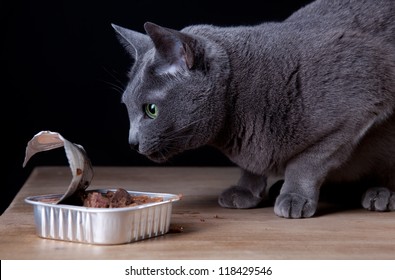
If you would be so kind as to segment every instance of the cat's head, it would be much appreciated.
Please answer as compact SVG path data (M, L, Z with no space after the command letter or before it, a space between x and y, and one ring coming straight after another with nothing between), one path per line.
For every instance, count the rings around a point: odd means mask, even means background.
M133 65L129 73L129 81L122 97L122 102L126 105L130 122L129 141L130 145L153 161L162 162L176 154L208 144L216 138L224 123L226 115L225 103L226 82L228 74L228 60L223 50L217 45L198 36L160 26L147 22L144 26L147 35L114 25L113 26L120 40L134 61Z

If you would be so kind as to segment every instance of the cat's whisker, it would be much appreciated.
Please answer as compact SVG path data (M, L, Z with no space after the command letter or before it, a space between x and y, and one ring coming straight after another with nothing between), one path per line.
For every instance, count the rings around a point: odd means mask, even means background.
M116 83L107 81L101 81L112 86L112 88L116 90L117 92L122 94L124 91L126 87L126 82L124 82L113 73L112 73L105 67L103 67L103 68L107 74L108 74L113 78Z
M118 93L123 94L124 90L125 89L113 83L106 81L101 81L108 85L112 87L111 88L117 92Z
M207 118L200 118L184 126L177 129L161 135L161 141L158 141L159 145L163 149L167 149L171 148L173 150L178 151L180 147L180 146L183 142L183 149L187 149L191 142L193 138L194 137L198 136L202 136L202 134L195 131L194 131L193 127L198 123L207 120Z
M177 134L182 132L186 132L184 131L190 128L196 124L200 122L208 120L208 118L200 118L202 119L198 119L190 123L185 125L186 126L181 127L176 130L171 131L171 133Z

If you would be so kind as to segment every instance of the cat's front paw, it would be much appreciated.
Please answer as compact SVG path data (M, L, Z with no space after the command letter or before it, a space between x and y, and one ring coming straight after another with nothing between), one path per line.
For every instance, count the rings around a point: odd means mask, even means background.
M219 195L218 202L222 207L227 208L253 208L257 206L263 199L259 197L254 196L248 189L238 186L234 186L227 189Z
M371 188L366 191L362 198L362 206L366 209L372 211L395 211L395 193L386 188Z
M274 209L275 214L281 217L290 218L303 218L310 217L314 215L317 207L317 202L311 199L307 198L295 193L285 193L279 195L276 200L275 204Z

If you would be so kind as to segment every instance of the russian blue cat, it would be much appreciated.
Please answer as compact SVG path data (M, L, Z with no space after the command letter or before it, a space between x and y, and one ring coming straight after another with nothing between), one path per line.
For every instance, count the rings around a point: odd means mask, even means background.
M320 196L320 188L327 183L369 182L369 186L362 198L362 205L365 209L380 211L395 211L395 0L318 0L300 9L282 22L268 22L253 26L220 27L209 25L191 25L179 31L147 22L144 26L146 34L113 25L120 40L134 61L129 74L129 81L121 100L126 105L130 121L129 141L131 146L153 161L162 162L183 151L209 145L217 148L242 169L240 181L219 195L220 206L232 208L254 208L268 197L269 178L282 178L284 182L274 204L274 212L279 216L289 218L311 217L315 214Z

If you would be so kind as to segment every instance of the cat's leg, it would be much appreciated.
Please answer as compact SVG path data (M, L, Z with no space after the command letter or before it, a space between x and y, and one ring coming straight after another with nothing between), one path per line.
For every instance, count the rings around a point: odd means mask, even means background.
M367 190L364 194L362 198L362 206L366 209L372 211L395 211L395 192L390 190L390 189L383 187L377 187L375 188L371 188Z
M391 176L390 181L389 179L386 185L389 187L374 187L370 188L363 194L362 199L362 206L366 209L372 211L395 211L395 176Z
M319 190L323 182L324 175L316 173L317 165L310 162L308 158L301 157L294 160L288 164L285 173L285 179L280 193L275 202L274 209L275 214L281 217L290 218L297 218L310 217L314 215L316 211L319 197Z
M267 178L264 176L255 175L244 170L242 170L242 175L237 185L229 188L220 194L218 201L221 206L227 208L253 208L263 201L265 197L265 192L267 185Z
M336 146L332 145L336 135L332 135L332 137L322 140L303 152L291 159L286 166L284 176L284 182L279 195L276 199L274 207L275 214L281 217L290 218L299 218L310 217L314 215L316 211L321 187L329 173L343 164L348 158L352 151L352 146L348 145Z
M371 177L376 178L362 196L361 204L363 208L372 211L395 211L395 159L393 155L395 155L395 148L392 144L388 145L388 143L394 143L395 139L395 133L393 132L395 128L395 121L393 120L383 126L383 129L377 129L377 132L372 135L371 138L366 141L361 146L361 151L357 151L359 155L368 154L367 158L362 157L354 159L360 166L362 161L372 166L361 166L366 170L371 170Z
M360 126L360 129L350 130L338 130L336 134L328 134L328 137L322 138L308 149L296 156L287 163L285 170L284 182L280 193L275 202L274 211L276 215L287 218L297 218L310 217L314 215L317 208L320 190L323 183L332 171L336 170L350 160L351 155L358 146L350 144L353 143L358 143L359 138L371 127L373 121L365 121L366 125ZM388 193L383 192L380 196L385 196L384 200L390 200L393 205L392 196L390 199ZM367 140L363 142L370 143Z

